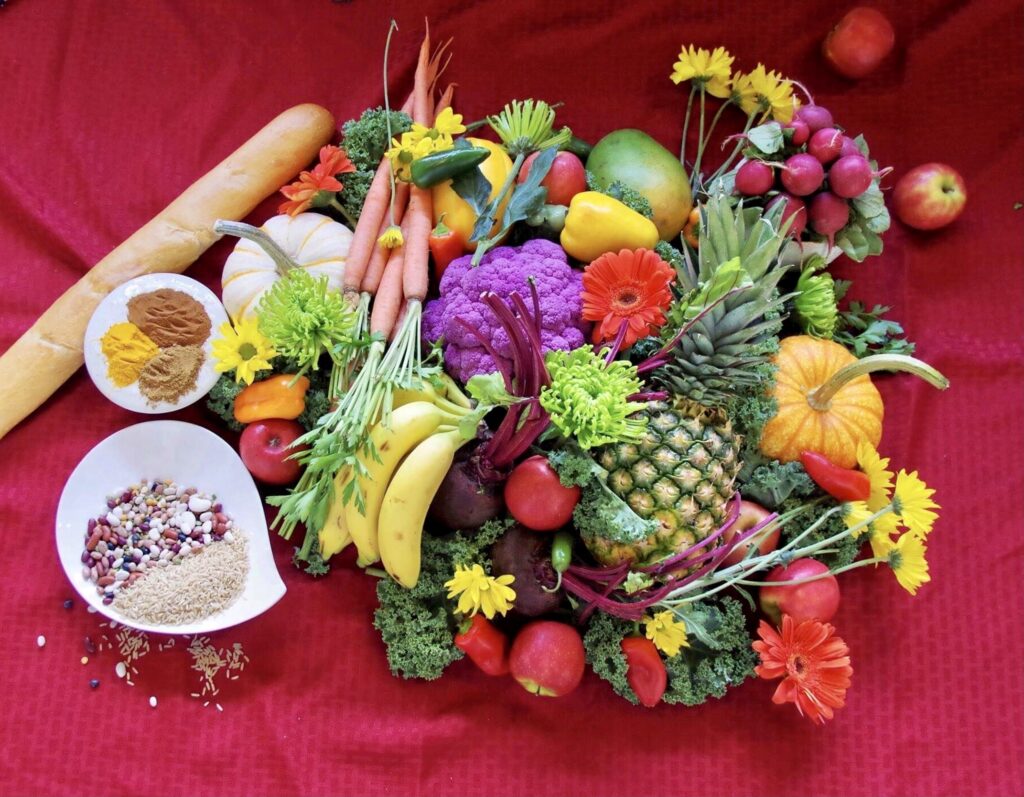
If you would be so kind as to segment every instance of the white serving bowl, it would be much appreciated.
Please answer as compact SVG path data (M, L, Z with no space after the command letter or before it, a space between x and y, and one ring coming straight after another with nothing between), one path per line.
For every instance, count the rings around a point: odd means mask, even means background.
M196 280L177 274L155 273L139 277L122 284L103 299L91 317L86 332L84 343L85 364L90 378L103 395L116 404L131 411L147 414L167 413L191 405L206 395L217 381L219 374L215 371L211 344L218 335L219 326L229 320L226 311L215 294ZM151 403L141 392L137 381L124 387L118 387L109 379L107 360L101 349L102 337L112 325L128 321L127 304L134 297L164 288L184 292L202 304L211 322L211 333L203 345L205 357L194 388L174 402Z
M75 468L65 486L59 502L56 520L56 542L60 561L67 576L83 600L110 619L142 631L173 634L203 634L227 628L251 619L270 609L286 592L274 561L261 498L252 479L239 457L225 441L202 427L178 421L161 420L142 423L117 431L94 447ZM81 559L88 520L106 511L106 498L143 479L171 479L180 485L215 495L235 524L248 538L249 570L242 594L230 607L200 621L181 625L148 625L125 618L113 605L104 605L93 584L83 577Z

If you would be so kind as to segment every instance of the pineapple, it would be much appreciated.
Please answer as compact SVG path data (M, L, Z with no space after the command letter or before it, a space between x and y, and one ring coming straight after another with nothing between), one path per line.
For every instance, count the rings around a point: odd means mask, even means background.
M600 564L613 566L629 559L639 565L649 564L668 557L705 538L723 523L728 513L728 503L734 493L733 484L740 467L739 450L741 441L722 412L683 402L673 405L654 401L641 413L649 421L641 442L609 445L598 451L597 461L608 473L606 485L642 519L658 521L657 531L643 539L616 539L584 535L584 542Z

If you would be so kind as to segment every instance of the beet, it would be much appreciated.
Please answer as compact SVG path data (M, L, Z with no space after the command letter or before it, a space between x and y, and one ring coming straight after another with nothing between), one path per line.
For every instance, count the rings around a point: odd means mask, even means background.
M561 592L545 592L543 586L553 587L556 582L556 575L551 565L550 554L553 535L533 532L516 523L491 547L492 571L494 575L512 574L515 578L512 587L516 593L514 610L523 616L534 617L554 611L561 604Z
M480 478L479 452L475 448L468 451L464 448L446 475L433 499L429 512L430 518L452 530L470 532L477 529L485 522L500 517L504 513L503 482L499 480L487 481Z

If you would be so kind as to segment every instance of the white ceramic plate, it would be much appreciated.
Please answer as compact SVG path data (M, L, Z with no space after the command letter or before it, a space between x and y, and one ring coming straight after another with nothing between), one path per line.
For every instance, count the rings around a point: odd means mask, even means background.
M262 501L250 475L230 445L203 427L178 421L161 420L138 424L118 431L95 446L71 473L61 496L56 517L56 543L63 570L82 598L99 612L116 621L144 631L177 634L203 634L233 626L253 618L269 609L286 593L274 562ZM195 487L204 493L215 494L237 527L248 536L249 573L241 596L230 607L203 620L185 625L145 625L125 618L113 605L104 605L93 584L83 577L81 559L87 522L105 510L107 497L144 478L155 479L169 478L186 487Z
M84 345L85 362L90 378L103 395L116 404L128 410L148 414L167 413L193 404L208 393L218 378L212 354L212 340L217 337L220 325L228 320L226 311L214 293L196 280L177 274L155 273L136 278L121 285L105 297L94 312L87 327ZM198 375L195 388L173 403L163 402L152 404L142 395L137 382L124 387L117 387L107 376L107 360L101 349L101 340L105 332L114 324L127 321L127 303L132 297L164 288L180 291L191 296L202 304L211 320L211 334L203 345L205 359Z

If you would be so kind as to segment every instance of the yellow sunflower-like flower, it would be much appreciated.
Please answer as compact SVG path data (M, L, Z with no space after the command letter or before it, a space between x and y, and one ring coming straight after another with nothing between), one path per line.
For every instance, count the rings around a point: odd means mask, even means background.
M466 127L462 122L464 117L460 114L454 113L452 109L449 107L442 110L437 116L434 123L434 128L440 135L451 137L466 132Z
M768 113L778 122L787 123L792 120L796 105L791 82L782 78L778 73L766 70L763 64L759 64L751 72L736 76L734 83L734 97L744 112L750 115L757 112Z
M924 584L931 580L928 570L928 564L926 558L926 547L922 539L914 533L904 533L895 543L888 554L888 564L892 569L900 585L912 595Z
M867 503L862 501L853 501L842 504L841 509L841 514L846 527L852 531L851 536L856 539L869 530L869 525L862 525L874 514L868 507Z
M869 540L873 557L880 559L887 559L895 544L892 539L892 531L887 531L878 526L876 522L869 526ZM883 518L895 518L892 514L883 516Z
M378 239L378 243L383 247L387 249L392 249L400 247L404 244L404 237L401 228L393 223L387 227Z
M712 52L702 48L698 49L691 45L681 49L678 59L669 78L676 84L686 81L693 81L696 86L704 88L710 95L724 99L730 95L731 68L734 59L724 47L717 47Z
M270 360L277 355L267 338L259 331L257 318L253 316L236 322L234 326L229 322L222 324L219 329L220 337L212 342L212 351L215 362L215 370L220 373L235 371L235 382L243 382L247 385L252 384L257 373L271 368Z
M644 621L646 638L654 642L656 647L670 657L676 656L682 647L689 647L685 623L677 619L672 611L666 610L656 614Z
M894 475L892 471L888 470L890 459L880 457L875 447L863 439L858 445L856 453L857 462L861 470L869 477L870 485L870 495L867 502L869 508L876 512L890 502L890 492L892 488Z
M472 616L482 611L487 619L491 619L497 614L503 615L512 608L517 593L510 586L514 581L514 575L489 576L478 563L468 567L457 565L453 578L444 584L448 589L448 599L458 598L457 610L465 616Z
M909 473L901 469L897 476L892 502L895 511L900 517L904 525L914 534L924 537L930 532L938 515L934 510L941 508L930 498L936 491L929 488L918 476L916 471Z

